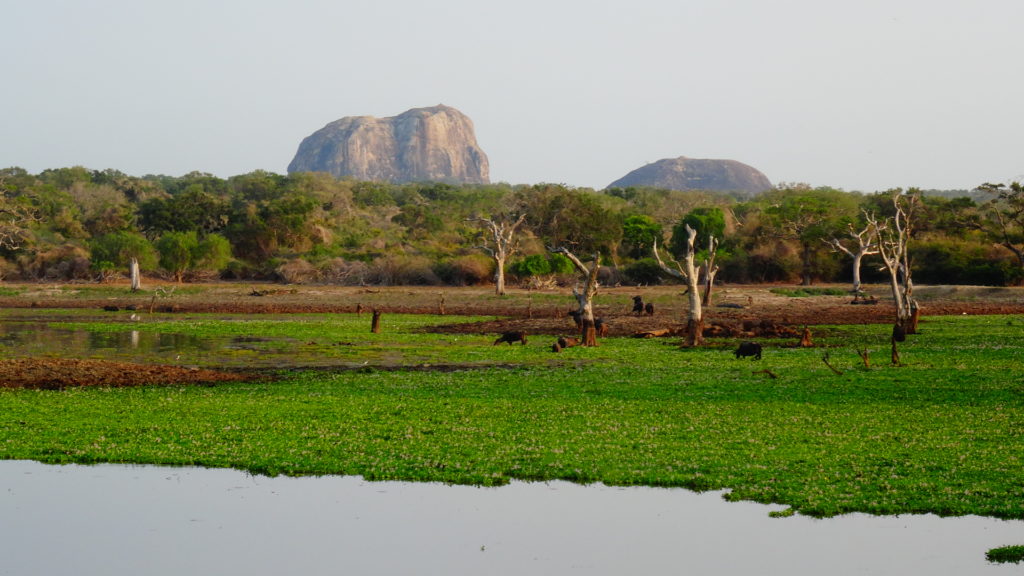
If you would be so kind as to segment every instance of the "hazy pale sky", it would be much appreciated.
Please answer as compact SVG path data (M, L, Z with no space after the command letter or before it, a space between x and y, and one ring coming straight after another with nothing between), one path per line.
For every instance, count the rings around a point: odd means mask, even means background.
M799 182L867 192L895 187L965 188L1024 175L1024 40L1024 0L522 0L494 2L483 0L1 0L0 167L19 166L31 172L80 164L92 169L115 168L132 175L157 174L179 175L195 170L226 177L261 169L283 174L303 138L335 119L355 115L393 116L411 108L447 104L473 119L479 143L490 159L492 181L516 184L546 182L600 188L646 163L679 156L734 159L757 167L774 182Z

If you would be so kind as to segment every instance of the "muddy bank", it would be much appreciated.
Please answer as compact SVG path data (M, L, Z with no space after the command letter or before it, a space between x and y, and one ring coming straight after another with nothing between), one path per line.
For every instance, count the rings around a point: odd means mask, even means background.
M247 381L256 378L253 374L198 369L161 365L146 365L112 361L46 358L21 358L0 360L0 388L61 389L72 387L93 386L119 387L161 384L178 384L207 385L223 382Z

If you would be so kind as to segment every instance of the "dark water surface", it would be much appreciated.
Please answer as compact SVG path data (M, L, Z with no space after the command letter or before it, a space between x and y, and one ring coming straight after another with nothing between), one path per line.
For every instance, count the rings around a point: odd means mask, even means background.
M86 330L57 328L44 321L11 321L0 321L0 354L7 357L31 356L40 357L94 358L106 360L211 367L279 367L293 364L298 343L288 338L232 337L201 337L179 333L165 333L133 329L131 324L126 322L125 330L118 332L95 332Z
M562 482L513 484L495 489L421 483L367 482L355 477L257 478L234 470L111 465L54 466L25 461L0 461L0 575L78 575L293 574L306 576L332 574L387 575L651 574L852 575L949 575L1022 574L1021 565L992 565L983 558L988 548L1024 542L1024 522L971 517L942 519L934 516L873 517L857 514L822 521L804 517L768 518L773 506L725 502L719 493L698 494L679 489L585 487Z

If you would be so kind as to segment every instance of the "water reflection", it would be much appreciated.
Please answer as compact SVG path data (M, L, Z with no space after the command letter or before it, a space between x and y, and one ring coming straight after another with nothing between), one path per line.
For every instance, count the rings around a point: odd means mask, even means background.
M180 333L166 333L135 329L128 322L122 332L101 332L56 328L45 322L23 321L0 322L0 350L4 356L54 356L174 364L194 365L206 367L275 367L293 364L297 342L289 338L231 337L196 336Z
M85 332L88 336L85 345L92 351L100 351L105 349L118 350L129 350L142 354L153 354L157 355L186 352L206 351L212 349L212 342L208 339L200 338L186 334L145 332L133 330L122 332L105 333L99 332Z
M988 548L1024 541L1024 523L971 517L954 519L929 516L875 517L856 515L827 520L767 517L771 507L747 503L726 503L716 493L696 494L681 490L572 485L565 483L518 483L495 489L409 483L369 483L353 477L291 478L252 477L232 470L122 466L48 466L26 461L0 461L0 574L255 574L669 574L930 574L935 575L1020 574L1020 566L987 564L983 555Z

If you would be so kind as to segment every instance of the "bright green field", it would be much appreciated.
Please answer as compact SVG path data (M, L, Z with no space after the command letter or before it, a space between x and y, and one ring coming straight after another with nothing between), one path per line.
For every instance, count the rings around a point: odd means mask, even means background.
M824 350L789 348L768 339L763 361L736 360L731 353L736 342L722 341L703 349L681 350L666 340L606 339L599 348L550 352L551 337L532 337L529 346L490 346L493 337L424 333L421 326L452 321L451 317L385 317L385 333L369 335L366 318L340 315L243 321L211 318L166 319L145 323L143 330L182 331L213 337L252 334L294 342L293 358L348 365L366 362L364 369L280 371L263 382L197 387L172 386L54 391L0 390L0 458L59 462L125 462L238 468L264 474L357 474L369 478L497 485L514 478L731 489L729 498L786 504L804 514L827 516L856 511L878 514L926 513L1024 518L1024 317L930 317L900 349L904 366L889 365L888 326L854 326L815 331L815 343L829 347L830 362L845 373L835 376L821 360ZM115 325L82 323L74 327L100 331L124 329ZM856 350L872 349L872 368L864 368ZM752 372L769 368L778 378Z

